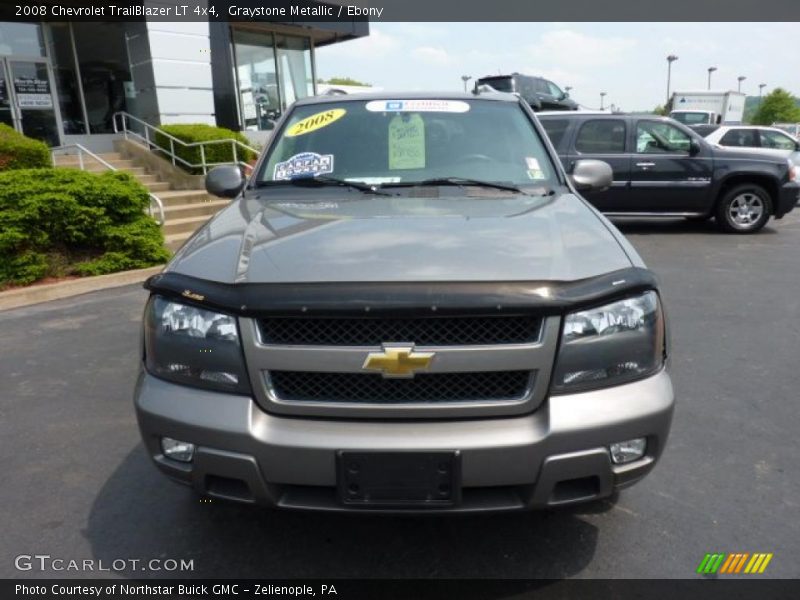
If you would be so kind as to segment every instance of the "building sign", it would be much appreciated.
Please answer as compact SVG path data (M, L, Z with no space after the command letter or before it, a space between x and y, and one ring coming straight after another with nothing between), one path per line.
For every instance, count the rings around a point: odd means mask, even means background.
M18 77L14 79L14 88L19 108L48 109L53 109L53 101L49 81L45 79L40 79L32 77Z

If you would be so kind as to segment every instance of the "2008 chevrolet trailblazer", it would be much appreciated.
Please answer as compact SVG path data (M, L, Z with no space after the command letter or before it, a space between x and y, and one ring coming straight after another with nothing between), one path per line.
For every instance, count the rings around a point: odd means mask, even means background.
M462 512L538 508L601 498L637 481L651 470L665 447L675 399L667 371L668 337L656 280L624 237L577 192L611 185L611 167L597 160L577 161L568 178L530 107L512 94L360 95L299 100L280 123L248 182L236 167L218 167L206 178L209 191L236 199L189 240L162 272L145 283L151 294L145 312L141 373L135 390L135 407L147 450L163 473L210 496L279 507L335 511Z

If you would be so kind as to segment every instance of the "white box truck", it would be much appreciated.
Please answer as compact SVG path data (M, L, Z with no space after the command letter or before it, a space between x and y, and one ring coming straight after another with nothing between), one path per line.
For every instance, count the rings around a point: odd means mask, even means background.
M708 91L699 91L675 92L671 99L671 108L670 117L690 126L712 124L725 124L732 125L741 124L744 112L746 95L740 92L732 91Z

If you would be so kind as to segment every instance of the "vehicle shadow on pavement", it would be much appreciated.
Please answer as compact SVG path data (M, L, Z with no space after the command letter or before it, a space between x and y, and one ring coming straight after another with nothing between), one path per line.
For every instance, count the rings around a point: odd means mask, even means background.
M713 220L697 221L682 219L623 219L615 218L610 221L624 234L638 234L642 235L653 234L694 234L726 236L748 238L748 235L739 236L723 232L718 228ZM753 235L757 236L778 233L771 223Z
M117 574L125 577L358 578L538 578L559 579L577 575L591 562L597 543L598 529L568 510L477 516L446 516L400 517L324 514L278 511L214 501L204 503L187 488L166 480L151 463L140 443L126 457L102 487L93 503L85 532L95 558L109 565L116 559L162 559L193 560L193 572L123 571ZM603 503L595 503L596 510L608 510Z

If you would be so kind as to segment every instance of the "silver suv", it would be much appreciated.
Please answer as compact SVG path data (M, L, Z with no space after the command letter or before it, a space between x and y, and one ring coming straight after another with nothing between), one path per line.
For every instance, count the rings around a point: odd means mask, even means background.
M235 200L190 239L162 272L145 283L152 294L145 308L142 364L134 403L145 444L158 469L208 496L275 507L336 511L449 512L503 511L563 505L605 497L641 479L652 469L666 443L675 399L667 370L668 336L656 280L624 237L577 193L611 185L611 168L596 160L578 161L568 178L530 107L513 94L361 95L310 98L296 103L280 121L253 174L246 182L237 167L218 167L206 178L209 191Z

